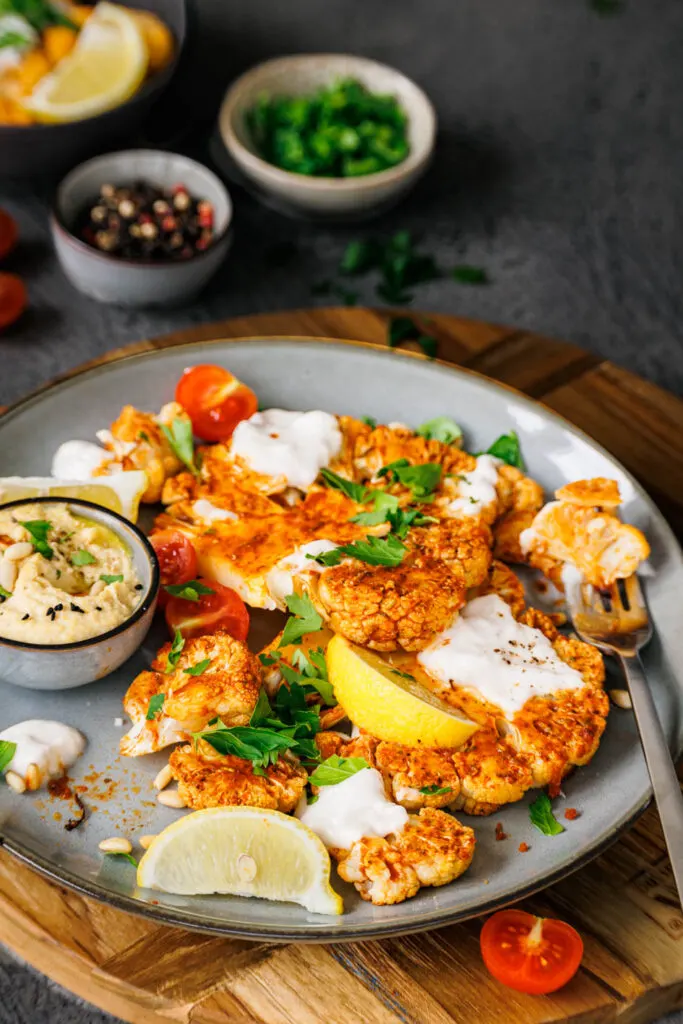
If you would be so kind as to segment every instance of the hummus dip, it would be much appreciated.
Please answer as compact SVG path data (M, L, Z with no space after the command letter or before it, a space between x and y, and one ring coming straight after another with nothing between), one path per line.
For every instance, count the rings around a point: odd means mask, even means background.
M133 614L142 597L143 587L135 571L129 549L114 532L102 524L78 515L65 503L27 504L0 510L0 637L38 645L66 644L97 637L119 626Z

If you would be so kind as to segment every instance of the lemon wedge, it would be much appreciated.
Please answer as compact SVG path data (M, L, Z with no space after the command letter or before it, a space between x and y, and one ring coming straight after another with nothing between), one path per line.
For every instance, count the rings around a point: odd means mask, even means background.
M118 473L108 477L97 478L90 481L71 481L46 477L12 477L0 478L0 506L12 501L40 497L64 497L89 501L118 513L132 522L136 522L138 515L140 499L147 486L147 474L143 471L137 470Z
M148 53L142 29L133 14L124 8L107 2L100 2L85 24L72 51L56 65L54 69L40 80L29 97L23 101L25 108L33 114L37 120L47 123L62 123L80 120L103 113L125 102L137 91L145 77L148 65Z
M408 746L422 746L430 748L453 748L461 746L478 727L476 723L460 715L426 689L418 680L394 668L377 654L357 647L337 634L329 643L326 653L328 673L336 698L354 725L380 739Z
M154 839L138 866L137 886L183 895L231 894L299 903L312 913L338 915L343 912L342 898L331 888L329 877L331 868L329 854L319 837L297 819L277 811L245 806L229 806L204 809L188 814L167 827Z

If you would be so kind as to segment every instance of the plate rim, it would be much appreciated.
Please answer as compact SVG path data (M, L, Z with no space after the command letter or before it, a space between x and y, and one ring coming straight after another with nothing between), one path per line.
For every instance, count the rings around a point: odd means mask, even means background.
M371 922L340 934L338 929L311 928L307 925L295 925L288 929L260 924L253 926L200 918L185 911L146 902L79 878L30 850L22 843L3 835L0 827L0 847L51 881L120 910L160 923L209 934L274 942L339 943L404 935L439 928L484 915L540 892L575 873L606 850L641 817L652 801L652 790L649 786L644 801L608 834L586 848L570 866L564 865L542 879L475 907L432 911L401 924ZM365 348L388 357L414 359L433 364L457 376L473 377L487 388L508 391L531 409L540 409L570 433L616 464L642 500L654 510L683 566L683 553L677 538L667 520L643 486L619 460L586 432L540 400L529 396L517 388L473 369L439 358L430 358L419 352L393 349L375 342L324 336L306 336L274 332L265 334L210 338L138 350L137 343L113 351L57 376L6 407L0 414L0 428L24 410L38 403L52 391L65 390L83 377L105 373L124 363L153 360L168 352L191 351L199 346L220 346L247 342L327 344ZM677 759L683 754L682 742L674 753Z

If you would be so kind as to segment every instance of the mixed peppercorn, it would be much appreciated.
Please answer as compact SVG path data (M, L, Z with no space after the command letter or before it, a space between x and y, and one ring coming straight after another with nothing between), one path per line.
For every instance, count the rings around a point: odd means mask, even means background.
M178 184L169 189L163 189L149 183L139 182L131 186L119 187L109 184L102 184L98 198L85 209L76 226L76 235L94 248L113 256L128 260L161 261L186 260L209 248L214 240L214 211L211 203L193 196L185 185Z

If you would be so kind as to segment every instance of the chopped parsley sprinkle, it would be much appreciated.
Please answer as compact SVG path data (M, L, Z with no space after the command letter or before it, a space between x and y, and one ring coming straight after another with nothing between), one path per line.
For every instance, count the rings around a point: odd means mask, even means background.
M11 762L16 752L17 746L15 742L4 740L0 740L0 772L4 771Z
M176 667L185 644L185 641L179 629L176 629L170 651L168 655L166 672L170 672Z
M146 719L150 721L154 719L161 711L163 707L165 699L165 693L159 693L152 696L149 702L148 709L146 715Z
M545 792L541 792L535 801L529 805L529 816L532 824L541 832L545 835L553 836L562 833L565 829L556 818L553 812L551 800Z
M184 670L184 673L190 676L195 677L201 676L209 667L211 664L211 659L207 658L202 660L193 666Z
M20 521L20 524L29 532L34 549L44 557L50 561L54 554L53 549L47 542L47 536L52 527L50 522L43 520L32 520L30 521Z
M367 761L360 757L345 758L337 755L332 755L316 767L308 779L311 784L319 787L324 786L335 785L344 781L362 770L370 767Z
M161 429L175 455L194 475L198 475L199 471L195 458L192 424L187 420L177 417L172 420L170 428L165 425L161 425Z
M97 560L91 553L83 549L79 549L71 554L70 560L72 564L77 567L96 564Z
M408 549L397 536L390 534L385 538L370 536L346 545L342 545L328 552L323 552L316 556L306 555L313 560L326 567L330 567L338 565L344 557L355 558L368 564L395 567L401 563Z
M122 574L102 574L99 576L99 580L104 582L107 585L123 581L124 577Z
M441 787L437 785L432 785L419 788L419 792L424 795L431 796L446 794L452 792L452 787Z
M292 593L285 598L287 609L291 613L285 625L282 637L278 646L282 647L296 643L306 634L319 631L323 624L322 618L314 607L308 595L300 595Z
M182 584L172 585L165 585L164 588L169 595L194 602L200 601L200 595L207 595L215 593L212 589L196 579L195 579Z

